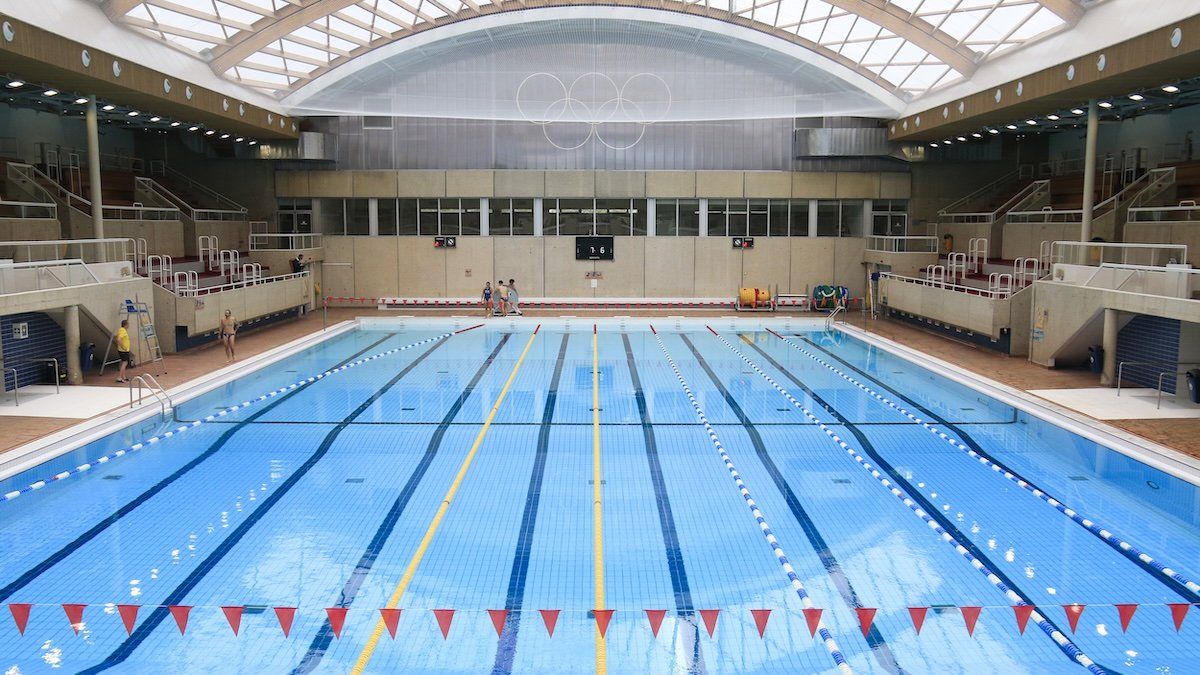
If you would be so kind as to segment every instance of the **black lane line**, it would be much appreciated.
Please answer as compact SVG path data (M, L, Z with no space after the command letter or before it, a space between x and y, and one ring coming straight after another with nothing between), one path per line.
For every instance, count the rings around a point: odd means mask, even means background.
M344 585L335 606L341 608L350 607L413 495L439 451L450 421L457 415L511 336L506 333L446 413L442 424L434 432L420 461L390 508L359 560L357 565ZM301 662L293 669L292 674L310 672L318 666L334 637L332 627L327 617L322 625Z
M863 607L854 587L821 533L772 458L755 426L686 334L679 335L691 351L694 357L739 420L750 439L757 455L786 501L793 515L802 528L808 540L847 606L853 610ZM889 673L906 673L897 661L877 624L873 624L865 638L880 666Z
M924 416L957 434L964 443L978 454L1033 488L1042 492L1048 497L1066 504L1052 493L1026 477L982 448L973 437L957 425L946 420L933 411L836 355L804 338L809 344L889 393L920 411ZM1200 596L1173 578L1165 575L1143 561L1134 554L1124 551L1116 541L1096 537L1122 556L1135 564L1189 603L1200 603Z
M685 620L689 631L687 637L691 642L686 673L702 673L706 671L700 646L699 627L695 619L695 611L680 543L658 453L656 440L650 419L647 405L628 334L623 333L622 338L642 428L647 460L654 489L661 530L664 540L667 562L674 594L677 615Z
M127 515L223 448L234 435L247 426L311 385L324 380L317 380L302 385L280 396L240 422L236 422L234 427L225 431L206 450L90 528L5 586L0 589L0 602L5 601L15 593ZM348 363L397 334L390 333L329 369L336 368Z
M548 453L552 420L557 400L557 392L564 364L570 333L564 333L547 393L526 500L511 570L505 607L508 611L505 624L497 648L492 672L496 675L507 675L512 672L521 620L523 601L540 498L540 494Z
M863 450L890 479L914 501L920 504L921 508L976 558L984 564L995 576L1037 610L1054 630L1074 641L1070 633L1061 629L1014 581L965 535L945 516L940 508L932 504L921 492L917 490L885 459L880 455L867 436L839 412L760 347L752 341L744 341L796 386L804 391L834 416L858 441ZM1110 673L1120 672L1094 661L1097 666ZM1055 642L1055 647L1061 651L1061 647ZM1068 656L1072 663L1079 664Z
M234 529L154 610L103 662L80 672L85 673L97 673L119 665L127 659L133 652L169 615L168 606L181 604L191 590L234 548L256 523L272 509L327 453L340 434L349 425L340 425L328 432L316 450L270 494L260 503L259 507ZM440 340L402 369L370 397L345 418L351 420L364 412L390 389L427 357L444 344L447 340Z
M352 426L439 426L442 422L428 421L365 421L351 423ZM317 425L331 426L338 423L333 421L315 422L292 420L282 421L259 422L256 424L281 425L291 424L312 426ZM921 426L912 421L898 422L871 421L873 422L857 422L857 426ZM758 422L755 426L818 426L812 422ZM663 427L702 426L699 422L651 422L651 427ZM491 426L541 426L541 422L526 422L511 421L507 422L493 422ZM639 422L600 422L601 427L629 426L638 427L643 425ZM579 426L592 427L592 422L553 422L552 426ZM1012 422L961 422L957 424L982 426L991 425L1008 425ZM741 426L739 422L709 422L713 427L729 426ZM478 425L474 422L452 422L450 426L467 426ZM225 422L214 421L209 424L238 424L234 421Z

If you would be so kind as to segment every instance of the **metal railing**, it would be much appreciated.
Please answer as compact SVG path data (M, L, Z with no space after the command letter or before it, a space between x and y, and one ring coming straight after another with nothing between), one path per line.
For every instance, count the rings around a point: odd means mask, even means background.
M1130 207L1127 223L1166 222L1195 222L1200 221L1200 208L1194 200L1183 200L1176 206L1146 207Z
M99 280L83 260L73 259L53 261L37 261L7 264L0 264L0 294L6 294L45 290L100 283Z
M102 217L107 220L154 220L163 221L180 220L181 212L178 208L170 207L147 206L136 203L130 206L101 205Z
M1125 366L1170 366L1174 367L1183 366L1200 366L1200 362L1143 361L1120 361L1118 365L1116 382L1117 396L1121 396ZM1157 371L1157 386L1159 394L1156 408L1161 406L1162 381L1164 376L1184 374L1189 371L1179 371Z
M1015 170L1005 174L955 201L938 211L939 216L946 214L953 214L957 208L961 208L986 195L995 194L1013 182L1025 178L1033 178L1034 167L1030 165L1021 165ZM984 214L971 214L975 215L986 215Z
M1128 284L1135 280L1141 282L1141 290L1126 291L1153 296L1190 299L1192 291L1192 279L1200 276L1200 269L1181 266L1173 267L1109 263L1103 263L1097 267L1087 279L1080 285L1085 287L1119 291L1125 291ZM1095 282L1102 274L1111 271L1130 272L1121 279L1115 274L1105 276L1111 283L1104 285ZM1146 288L1151 285L1146 282L1156 282L1157 288ZM1149 279L1150 274L1162 276L1156 279ZM1170 288L1171 283L1175 283L1175 289ZM1172 275L1173 279L1167 276Z
M310 276L308 271L265 277L256 277L252 279L244 279L224 284L194 288L174 290L177 296L184 297L195 297L208 294L266 284L298 278L306 278Z
M880 278L918 285L971 294L993 299L1005 299L1011 296L1015 291L1011 286L1004 288L983 288L959 284L944 280L924 279L888 273L881 273Z
M19 163L8 163L7 168L8 178L29 189L37 189L53 199L56 198L63 201L67 206L88 214L91 208L91 202L71 191L32 165Z
M1049 180L1038 180L1028 184L991 212L939 213L938 222L942 224L990 224L994 223L1019 205L1037 201L1049 193Z
M1187 246L1182 244L1155 244L1103 242L1055 241L1050 244L1049 264L1068 264L1097 266L1106 263L1158 266L1173 262L1180 264L1187 264Z
M216 207L196 207L197 212L211 212L215 214L240 214L239 218L207 218L199 217L193 219L206 220L244 220L248 211L246 207L207 186L168 166L161 160L152 160L150 164L150 175L168 177L174 182L181 184L193 193L207 198L214 203Z
M61 393L60 380L60 363L58 359L53 357L49 357L47 358L39 358L29 359L23 362L26 363L48 363L53 365L54 369L54 382L57 394Z
M33 240L0 241L0 257L21 258L24 253L23 261L43 261L82 260L89 263L128 260L134 261L135 241L130 238L105 238L99 239Z
M250 251L271 250L292 250L318 248L322 246L322 234L317 233L250 233Z
M4 369L4 373L12 373L14 380L14 386L13 390L14 396L14 403L16 407L19 407L19 399L18 388L19 390L18 372L16 368L10 367Z
M141 158L113 153L100 152L99 156L101 169L124 171L134 173L143 173L145 169L145 161ZM82 158L88 156L88 151L84 149L66 147L50 143L40 142L37 144L39 156L43 154L69 157L74 156Z
M144 177L136 177L135 181L138 186L177 208L194 221L239 221L247 219L247 212L244 208L234 209L209 208L194 206L187 201L153 179Z
M833 311L825 318L825 329L829 330L834 323L835 319L839 314L842 315L842 322L845 323L846 303L839 301Z
M152 375L147 373L131 378L128 385L130 404L130 408L134 408L134 385L137 384L137 405L141 405L143 400L143 389L150 392L160 405L160 413L162 417L166 417L167 410L171 410L174 418L175 409L171 397Z
M0 199L0 217L24 219L42 219L57 220L57 205L52 202L46 203L15 201Z
M1140 176L1106 199L1093 206L1093 216L1099 216L1121 208L1151 188L1153 184L1161 179L1166 181L1166 174L1170 174L1173 181L1174 169L1156 169ZM1009 212L1008 223L1035 223L1039 224L1062 223L1083 223L1083 209L1058 209L1048 206L1036 211Z
M936 253L938 249L938 237L917 235L911 236L895 236L871 235L866 238L866 250L900 253Z

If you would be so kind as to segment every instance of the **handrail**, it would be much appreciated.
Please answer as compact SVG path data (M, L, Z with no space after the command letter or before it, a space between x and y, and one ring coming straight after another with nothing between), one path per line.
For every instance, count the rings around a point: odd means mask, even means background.
M241 280L219 285L201 287L183 292L175 291L176 295L180 297L194 297L228 290L232 290L298 278L310 277L308 270L298 273L291 273L266 277L259 277L249 281Z
M1161 409L1161 405L1163 386L1163 377L1168 374L1170 375L1177 376L1182 374L1186 375L1190 370L1177 370L1175 371L1164 371L1159 373L1157 381L1156 409ZM1186 365L1200 365L1200 363L1191 362L1187 362ZM1185 365L1183 362L1176 365Z
M48 357L44 358L35 358L24 361L26 363L52 363L54 367L54 381L56 389L56 394L61 393L60 380L60 364L58 359L54 357Z
M1157 360L1153 361L1122 361L1118 363L1116 386L1117 390L1117 397L1121 395L1122 386L1123 370L1126 365L1143 366L1156 366L1169 365L1173 366L1190 365L1200 365L1200 362L1175 362Z
M11 372L14 377L14 388L13 390L15 407L19 407L19 396L18 392L19 386L17 369L12 367L4 368L4 372Z
M79 259L66 259L68 260L22 262L0 265L0 294L17 293L44 290L42 283L43 275L48 276L56 281L56 285L47 288L63 288L93 283L101 283L84 261ZM81 284L72 283L70 279L63 280L54 273L54 268L80 266L92 282L85 281ZM19 272L23 270L32 270L32 278L34 288L18 288L11 290L7 288L9 284L8 279L10 272ZM18 277L13 283L20 281Z
M317 248L321 247L322 233L251 233L250 235L250 250L294 250L310 248ZM282 245L273 247L266 244L274 240L282 240Z
M1055 209L1051 207L1044 207L1037 211L1016 211L1009 213L1010 222L1019 223L1049 223L1060 222L1067 223L1082 222L1084 213L1083 209ZM1167 172L1157 169L1140 176L1109 197L1094 205L1093 214L1102 215L1118 208L1125 202L1128 195L1136 191L1132 198L1133 199L1151 187L1149 185L1143 186L1142 183L1149 183L1151 176L1158 172ZM1173 176L1173 168L1169 171Z
M107 167L137 173L144 172L145 161L141 158L115 153L107 153L99 153L101 169ZM37 147L48 152L63 154L68 156L75 155L82 158L88 156L87 150L75 148L44 142L38 142Z
M150 164L150 175L168 176L173 180L177 180L185 184L188 189L201 193L211 198L223 207L214 209L199 208L198 211L221 211L238 212L244 215L248 212L247 208L213 189L170 167L162 160L153 160Z
M843 314L843 323L845 323L845 319L844 315L846 311L846 306L844 302L839 301L835 308L825 319L825 330L830 330L835 318L839 314Z
M56 195L66 203L68 207L86 213L90 213L91 201L76 194L32 165L14 162L9 162L8 166L9 178L16 180L22 179L39 188L45 193L52 196ZM39 177L45 181L40 183L37 179ZM21 178L14 178L13 173ZM81 205L77 206L75 202Z
M122 237L91 239L24 240L0 241L0 249L24 249L26 258L30 261L52 261L63 260L59 254L70 255L72 246L79 246L78 255L67 260L87 258L86 249L94 246L99 248L99 252L103 254L95 257L106 259L101 261L120 260L128 260L131 245L135 251L137 245L134 239ZM50 257L34 256L34 249L50 248Z
M1005 299L1016 293L1015 289L1002 290L994 290L942 281L942 282L894 274L885 272L880 275L880 279L892 279L897 281L935 288L977 295L994 299Z
M958 207L990 191L994 191L1008 183L1028 176L1033 177L1033 165L1021 165L1016 169L1001 176L939 210L938 215L953 213L953 209Z
M138 391L137 404L141 406L143 398L143 388L151 393L160 405L160 414L165 419L168 408L172 411L174 419L175 408L170 397L153 376L147 372L130 379L128 385L130 404L130 408L134 407L133 387L136 382Z
M57 220L57 204L51 202L47 203L6 200L0 197L0 217L26 219L36 219ZM39 215L38 211L45 211Z
M908 235L904 236L886 235L868 235L866 239L866 250L902 253L936 253L938 249L938 237L927 235ZM915 244L915 250L910 244Z
M196 207L161 184L151 178L143 177L135 177L135 182L144 189L172 204L194 221L201 220L218 221L246 219L246 212L245 207L237 209L224 209L201 207Z
M1107 250L1122 250L1122 264L1128 264L1128 255L1131 250L1148 250L1152 251L1151 265L1154 265L1156 252L1153 250L1174 251L1181 253L1176 262L1183 264L1187 264L1187 246L1183 244L1164 244L1104 242L1055 241L1051 243L1049 264L1062 263L1066 262L1063 249L1069 249L1077 251L1083 249L1090 259L1091 252L1097 249L1101 251L1101 263L1105 262L1103 252ZM1088 265L1087 261L1073 264L1079 264Z

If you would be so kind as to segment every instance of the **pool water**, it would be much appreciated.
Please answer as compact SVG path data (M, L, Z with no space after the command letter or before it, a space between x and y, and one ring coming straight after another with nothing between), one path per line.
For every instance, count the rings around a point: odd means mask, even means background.
M1193 672L1200 661L1200 614L1174 622L1200 595L1200 496L1194 486L1021 412L840 332L790 332L588 326L566 330L521 323L460 332L429 322L347 332L178 406L176 422L138 424L1 483L0 545L0 602L29 617L22 636L10 616L0 616L0 672L46 672L747 672ZM160 439L133 452L115 453L152 436ZM70 474L31 491L29 485L62 472ZM73 627L62 604L83 614Z

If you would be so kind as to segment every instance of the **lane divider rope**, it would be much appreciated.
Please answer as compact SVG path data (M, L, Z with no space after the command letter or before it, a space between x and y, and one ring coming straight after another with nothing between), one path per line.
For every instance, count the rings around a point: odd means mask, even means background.
M718 452L727 470L734 481L774 554L781 565L805 609L816 609L815 605L748 489L717 434L657 331L653 331L653 335L688 399L695 413L707 432L710 441ZM826 648L832 657L840 672L849 674L853 672L822 618L816 626Z
M1200 585L1161 563L1145 552L1110 530L1101 526L1093 519L1084 517L1076 510L1062 503L1025 479L949 435L935 425L915 416L909 411L883 395L776 332L768 329L771 333L802 353L829 369L842 378L937 436L956 449L960 450L1005 478L1048 504L1096 536L1108 543L1135 562L1140 562L1184 586L1194 593L1200 593ZM1194 601L1200 598L1189 598Z
M301 379L272 391L223 409L201 419L195 420L128 446L106 454L76 467L18 489L5 493L0 501L9 502L25 494L42 488L50 484L84 472L130 453L135 452L222 417L320 380L343 371L387 356L451 337L470 328L459 331L444 333L420 341L367 356L309 377Z
M605 608L604 539L603 532L603 490L601 448L598 349L598 326L593 323L592 348L592 411L593 453L593 545L594 601L597 618ZM595 667L597 675L605 675L607 671L607 651L605 633L598 622L595 640Z
M1048 622L1032 603L1008 586L991 570L948 532L909 496L895 485L863 456L770 376L721 335L708 328L722 343L765 380L852 457L856 462L917 516L946 543L951 546L994 586L1005 594L1015 606L1034 606L1030 617L1041 630L1048 635L1069 658L1097 675L1107 673L1065 635Z

